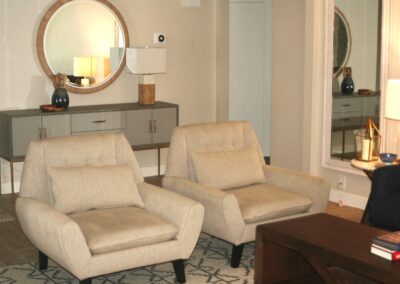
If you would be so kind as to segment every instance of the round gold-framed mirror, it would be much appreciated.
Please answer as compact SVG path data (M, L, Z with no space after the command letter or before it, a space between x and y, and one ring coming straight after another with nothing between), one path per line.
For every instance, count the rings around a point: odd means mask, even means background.
M39 26L36 45L38 57L41 65L47 76L51 79L54 74L59 73L67 74L68 80L64 88L73 93L84 94L97 92L105 88L115 81L122 71L125 65L125 51L129 44L128 30L125 22L119 11L107 0L57 0L46 12Z
M343 12L337 7L335 7L334 18L334 25L333 48L333 79L337 78L343 71L343 69L347 64L349 60L351 52L352 40L351 32L349 23L346 18Z

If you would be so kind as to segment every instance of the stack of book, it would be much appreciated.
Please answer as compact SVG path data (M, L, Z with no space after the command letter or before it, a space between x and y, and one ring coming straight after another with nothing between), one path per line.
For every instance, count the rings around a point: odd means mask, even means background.
M400 260L400 231L396 231L379 236L373 238L371 248L371 253L391 261L395 261Z

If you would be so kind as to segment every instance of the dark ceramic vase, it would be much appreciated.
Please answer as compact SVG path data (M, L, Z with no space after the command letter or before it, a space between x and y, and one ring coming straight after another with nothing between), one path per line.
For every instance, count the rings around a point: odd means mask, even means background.
M350 95L354 92L355 87L354 82L352 78L352 72L350 67L345 67L343 72L344 74L344 78L341 84L341 91L343 94Z
M65 88L56 88L53 93L52 98L52 104L58 107L62 107L67 108L69 104L69 97L67 92Z

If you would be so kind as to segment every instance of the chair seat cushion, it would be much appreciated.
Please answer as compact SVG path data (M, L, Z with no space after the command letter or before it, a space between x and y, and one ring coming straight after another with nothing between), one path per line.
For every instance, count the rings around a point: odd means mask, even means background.
M99 254L132 248L134 247L148 245L173 239L178 234L178 229L172 224L153 214L149 213L144 209L136 207L127 207L123 208L114 208L84 211L69 215L80 227L86 239L89 248L92 254Z
M311 207L312 203L311 199L308 198L299 194L281 190L275 187L264 183L230 190L228 192L233 194L237 199L245 223L254 223L301 213L306 211Z

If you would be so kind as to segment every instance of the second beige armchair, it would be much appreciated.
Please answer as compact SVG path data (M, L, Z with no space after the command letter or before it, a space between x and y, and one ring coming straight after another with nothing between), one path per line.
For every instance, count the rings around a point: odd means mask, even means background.
M163 182L163 187L202 203L205 208L205 216L202 231L206 233L224 240L233 244L231 262L231 267L238 267L243 249L243 244L255 240L255 227L260 224L316 213L324 211L327 203L330 188L329 184L325 179L294 171L266 165L257 139L251 125L247 122L221 122L183 126L175 129L172 135L168 157L166 173Z

